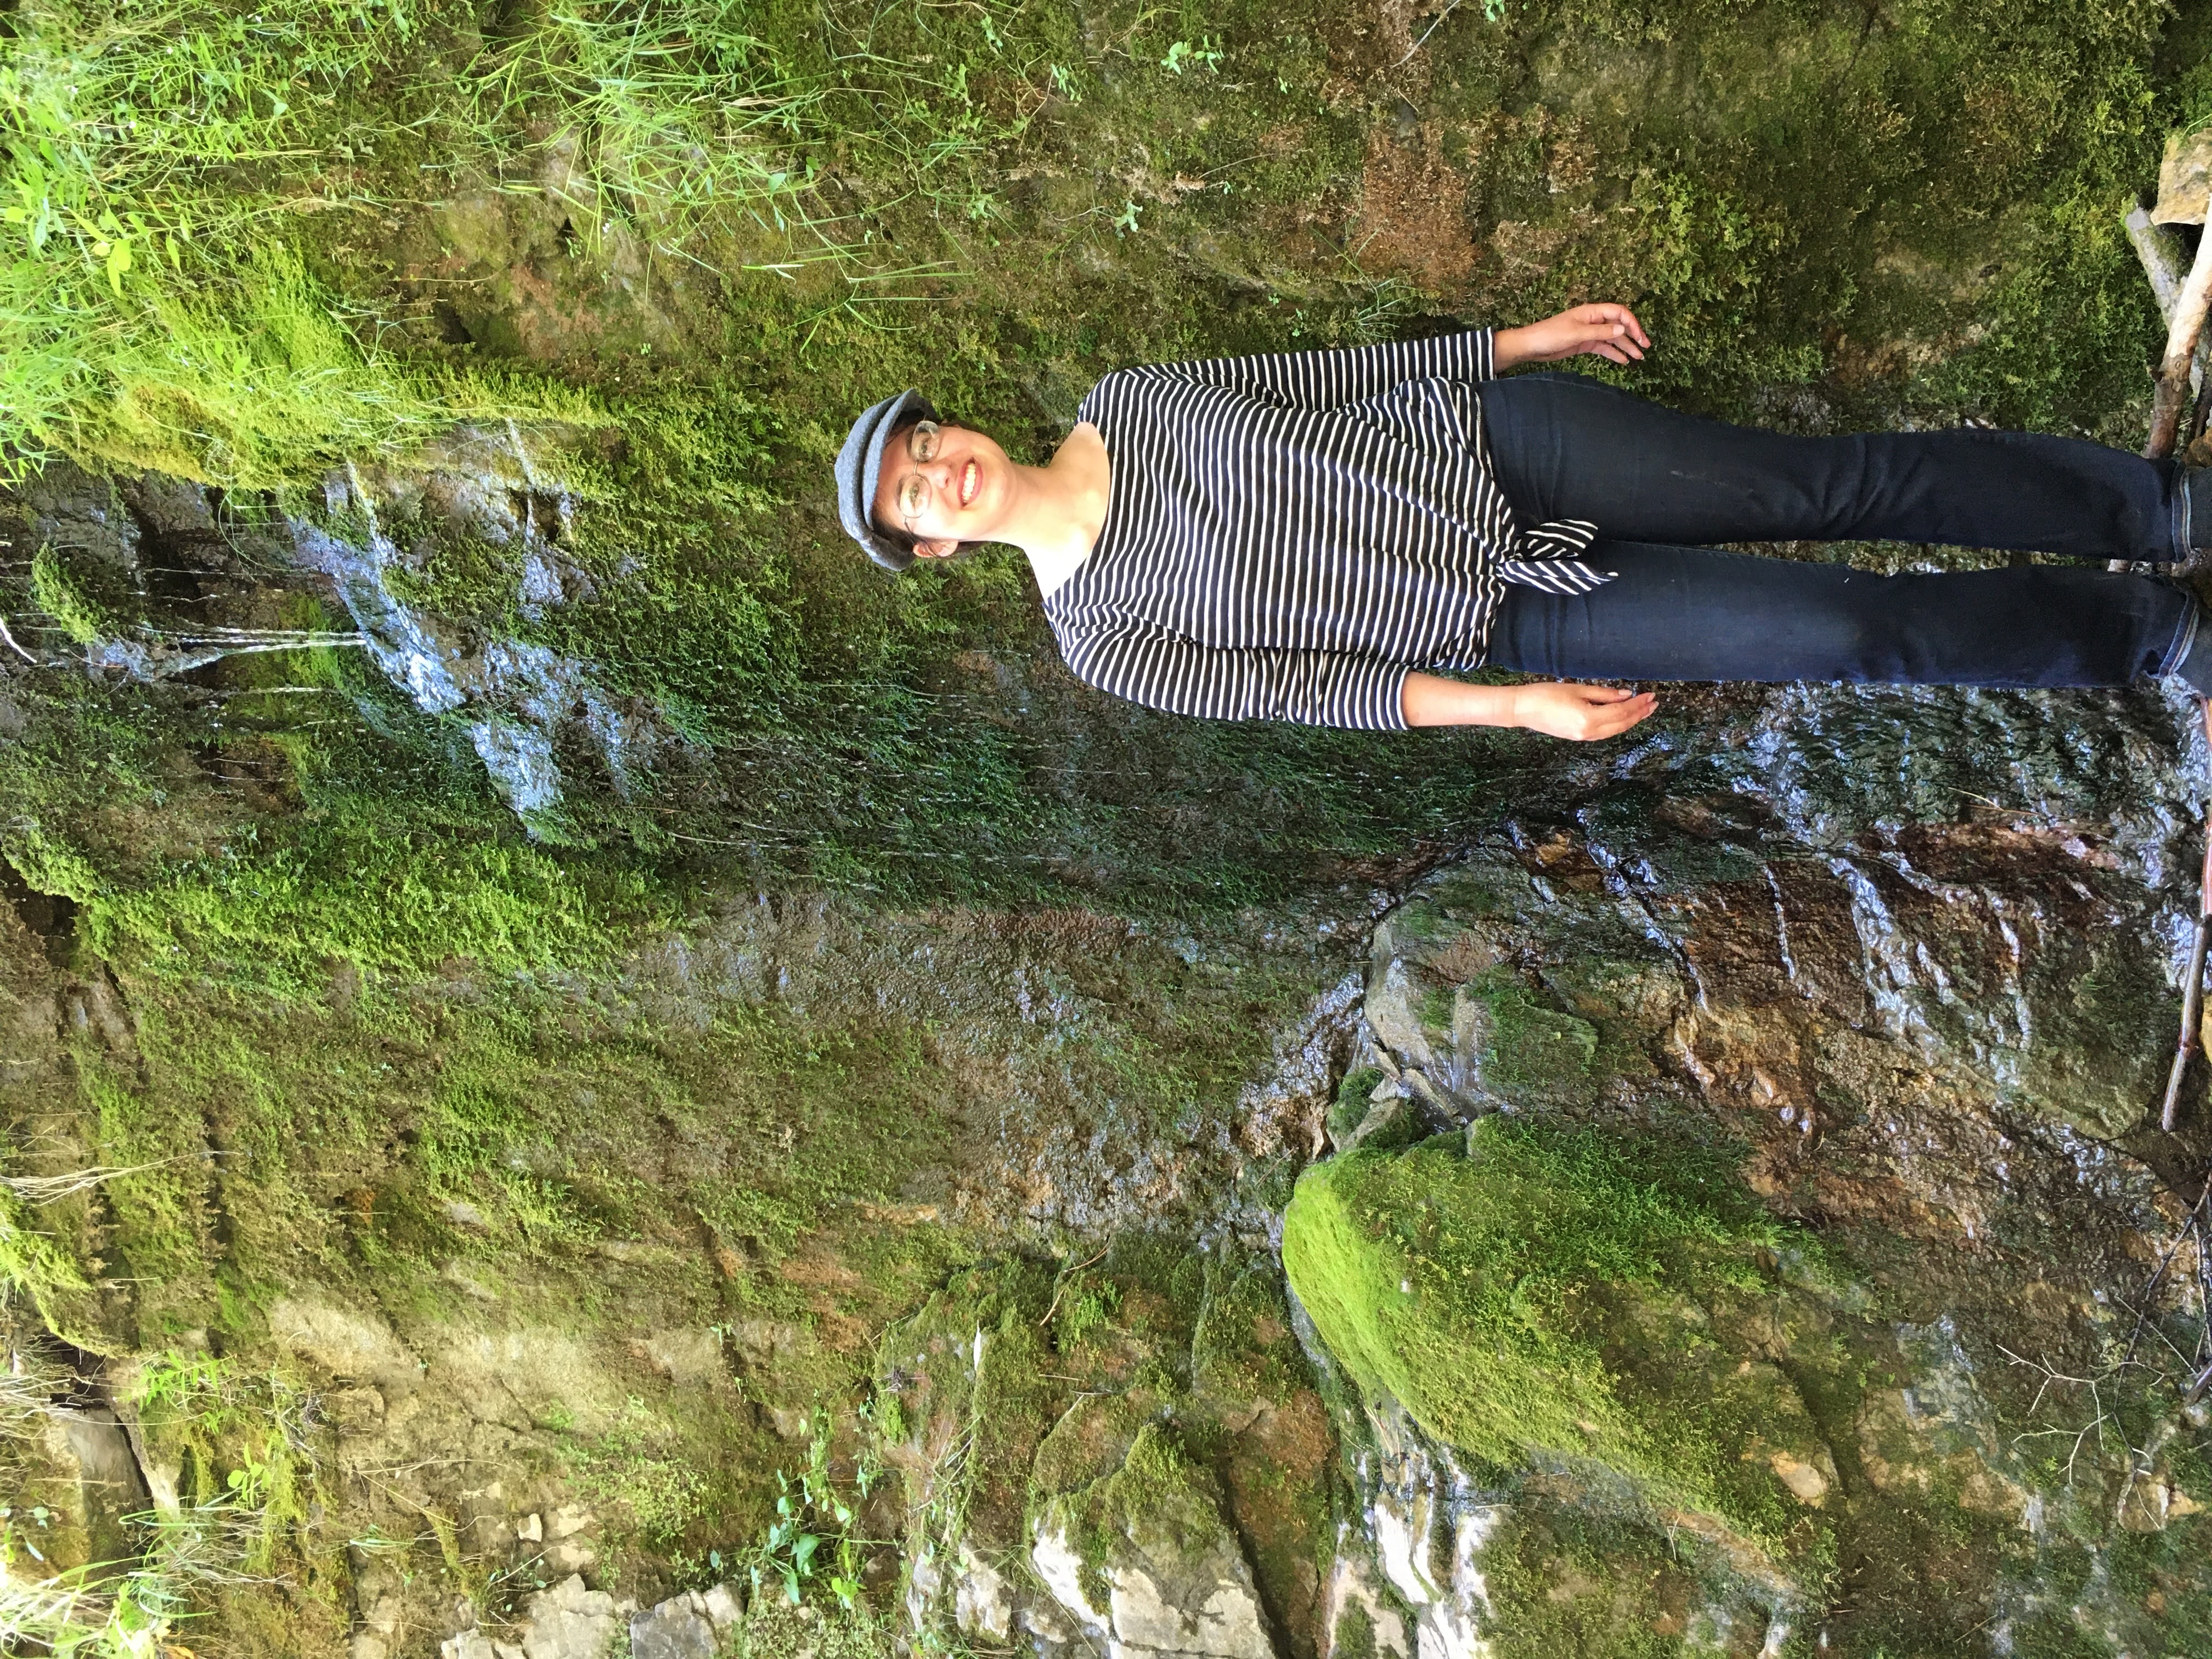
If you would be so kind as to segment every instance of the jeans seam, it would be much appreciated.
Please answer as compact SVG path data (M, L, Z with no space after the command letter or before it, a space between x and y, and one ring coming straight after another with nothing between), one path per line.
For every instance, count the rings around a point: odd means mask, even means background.
M2173 492L2172 556L2174 562L2186 563L2194 550L2191 545L2191 529L2192 515L2191 504L2192 469L2176 462L2176 484Z
M2185 589L2181 591L2190 599L2181 624L2177 628L2175 641L2170 647L2158 670L2158 677L2162 678L2176 673L2187 659L2203 624L2203 608Z

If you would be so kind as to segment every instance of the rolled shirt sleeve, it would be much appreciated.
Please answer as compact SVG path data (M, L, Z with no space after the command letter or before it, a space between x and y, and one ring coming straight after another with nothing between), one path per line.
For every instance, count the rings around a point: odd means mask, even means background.
M1155 628L1107 631L1084 640L1066 653L1068 666L1079 679L1103 691L1162 711L1231 720L1267 720L1361 730L1406 731L1402 693L1411 666L1359 653L1294 648L1210 647Z

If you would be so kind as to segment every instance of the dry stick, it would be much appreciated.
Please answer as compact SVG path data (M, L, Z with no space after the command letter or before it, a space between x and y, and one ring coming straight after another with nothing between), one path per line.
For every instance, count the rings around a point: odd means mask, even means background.
M2212 225L2207 225L2188 274L2174 300L2164 352L2155 386L2149 434L2142 453L2146 459L2162 460L2172 455L2190 387L2191 366L2212 299ZM2130 561L2115 559L2107 567L2113 571L2126 571ZM2212 395L2212 384L2208 384L2207 395Z
M2143 452L2146 459L2165 459L2172 453L2190 386L2191 370L2212 298L2212 224L2207 224L2190 270L2175 300L2155 391L2149 433ZM2212 802L2208 802L2206 859L2201 876L2199 914L2192 942L2181 1030L2161 1109L2160 1127L2169 1133L2175 1128L2183 1078L2196 1050L2208 945L2212 947ZM2208 741L2208 757L2212 757L2212 700L2199 700ZM2200 402L2212 399L2212 380L2200 392ZM2124 571L2129 562L2115 560L2110 568Z
M2198 1223L2208 1200L2212 1199L2212 1174L2208 1174L2201 1194L2185 1217L2183 1224L2160 1258L2139 1297L2136 1319L2125 1347L2122 1364L2131 1362L2141 1334L2146 1323L2158 1288L2167 1270Z
M2197 1405L2212 1388L2212 1364L2205 1364L2205 1350L2212 1346L2212 1282L2208 1282L2207 1264L2208 1240L2201 1213L2192 1214L2197 1253L2197 1276L2200 1304L2206 1321L2197 1358L2201 1369L2182 1397L2181 1404L2185 1410ZM2208 1189L2212 1189L2212 1182L2208 1182Z
M2124 217L2124 228L2148 278L2161 322L2169 325L2187 274L2176 240L2166 227L2152 222L2148 210L2138 205ZM2202 386L2212 367L2212 345L2200 337L2191 374L2192 389Z
M2212 805L2208 805L2205 854L2200 874L2200 902L2189 961L2179 1041L2161 1107L2160 1128L2168 1133L2175 1130L2181 1088L2189 1063L2197 1048L2202 1014L2203 980L2209 946L2212 948ZM2199 700L2207 741L2208 764L2212 764L2212 700ZM2212 400L2212 386L2208 386L2208 400Z
M2143 453L2151 459L2163 459L2172 453L2189 386L2191 363L2212 301L2212 227L2209 227L2200 242L2188 276L2176 301L2155 393L2149 435Z
M2192 1382L2182 1397L2182 1405L2185 1407L2193 1407L2204 1397L2208 1391L2212 1391L2212 1367L2207 1367Z
M1102 1260L1110 1252L1111 1246L1110 1240L1109 1245L1086 1261L1060 1275L1060 1282L1056 1287L1054 1297L1045 1314L1036 1322L1039 1328L1048 1325L1059 1304L1067 1283L1071 1281L1073 1273L1082 1272Z

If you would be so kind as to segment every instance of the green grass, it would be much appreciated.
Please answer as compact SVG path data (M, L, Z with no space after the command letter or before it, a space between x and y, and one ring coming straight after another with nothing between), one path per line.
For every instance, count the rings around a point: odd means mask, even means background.
M10 13L0 78L0 425L18 471L56 453L124 467L152 466L235 487L269 488L343 459L418 443L461 417L559 415L564 395L384 350L379 319L308 272L300 249L326 242L317 220L355 226L434 204L465 170L550 192L570 209L586 246L634 228L676 261L699 261L692 234L709 218L802 237L800 254L846 262L851 253L802 202L821 150L855 132L915 179L933 179L1019 126L978 106L962 62L943 80L890 56L842 50L853 18L833 21L826 52L797 16L713 0L665 6L598 4L526 9L505 24L467 0L273 0L250 11L199 0L33 0Z
M219 5L27 5L10 14L0 98L6 165L0 195L6 257L0 264L0 428L23 461L60 452L252 484L275 483L304 460L426 437L452 417L447 404L362 346L331 316L286 243L290 216L344 204L303 179L248 185L303 155L318 117L366 95L370 73L384 61L381 28L409 15L404 7L275 4L251 15Z

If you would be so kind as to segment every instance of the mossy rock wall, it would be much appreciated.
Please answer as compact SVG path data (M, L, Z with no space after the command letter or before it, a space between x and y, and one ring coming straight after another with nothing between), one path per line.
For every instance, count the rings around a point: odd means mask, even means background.
M1282 1252L1291 1286L1339 1386L1375 1560L1357 1616L1386 1637L1477 1632L1498 1653L1753 1651L1759 1641L1858 1654L1975 1649L1977 1623L2007 1619L2026 1651L2193 1639L2212 1617L2207 1583L2185 1560L2207 1471L2179 1443L2178 1352L2203 1337L2177 1301L2134 1327L2131 1315L2181 1212L2164 1180L2197 1153L2147 1127L2163 1079L2147 1015L2172 998L2141 989L2085 1018L2106 984L2163 980L2172 915L2166 823L2130 793L2160 774L2056 763L2039 725L1963 699L1941 767L2008 754L2011 788L2038 811L1945 825L1864 818L1870 793L1893 811L1913 766L1855 781L1822 760L1823 727L1771 728L1756 774L1723 753L1690 762L1653 793L1616 784L1565 815L1520 819L1500 844L1431 877L1376 927L1361 1046L1328 1121L1339 1152L1305 1172L1286 1213ZM2059 1407L2074 1376L2164 1448L2153 1468L2122 1454L2087 1473L2100 1411ZM2148 1361L2152 1322L2180 1316L2179 1340ZM2131 753L2135 718L2118 711L2102 740ZM1459 1538L1457 1555L1393 1539Z
M2150 0L1536 0L1504 5L763 5L161 0L115 12L27 0L9 10L8 274L6 454L70 456L12 482L0 519L0 1100L5 1110L6 1564L76 1565L131 1541L146 1576L88 1601L222 1655L479 1659L557 1593L614 1640L617 1607L741 1587L744 1656L1080 1647L1088 1627L1037 1576L1040 1529L1069 1540L1082 1606L1141 1539L1217 1553L1278 1659L1334 1653L2148 1653L2206 1645L2198 1425L2167 1409L2199 1332L2172 1276L2130 1351L2130 1313L2207 1160L2197 1085L2180 1139L2149 1134L2200 795L2159 696L1682 690L1626 745L1564 750L1501 732L1358 735L1182 721L1100 698L1062 672L1022 565L1002 549L895 581L865 566L835 524L828 465L853 410L909 383L1040 460L1099 374L1147 360L1359 343L1623 298L1661 343L1627 381L1686 407L1804 432L1976 420L2137 441L2158 323L2117 219L2169 131L2212 116L2205 15ZM1306 1326L1272 1255L1295 1177L1334 1137L1363 1148L1310 1178L1291 1253L1338 1202ZM1480 1299L1406 1323L1391 1285L1471 1287L1512 1260L1535 1299L1516 1326ZM161 1525L88 1498L120 1434ZM1486 1331L1503 1389L1480 1414L1442 1377ZM1486 1217L1480 1261L1424 1228L1422 1201ZM1875 571L1988 556L1865 545L1839 555ZM1546 1258L1539 1224L1601 1250Z
M1326 1345L1365 1391L1402 1402L1425 1431L1486 1467L1542 1467L1623 1493L1653 1514L1692 1511L1780 1563L1817 1540L1803 1511L1823 1498L1833 1471L1801 1398L1762 1352L1732 1352L1712 1332L1778 1322L1780 1231L1755 1211L1726 1216L1704 1195L1654 1184L1636 1148L1611 1146L1587 1129L1552 1135L1494 1115L1405 1152L1352 1152L1307 1173L1285 1216L1283 1255L1290 1282Z

